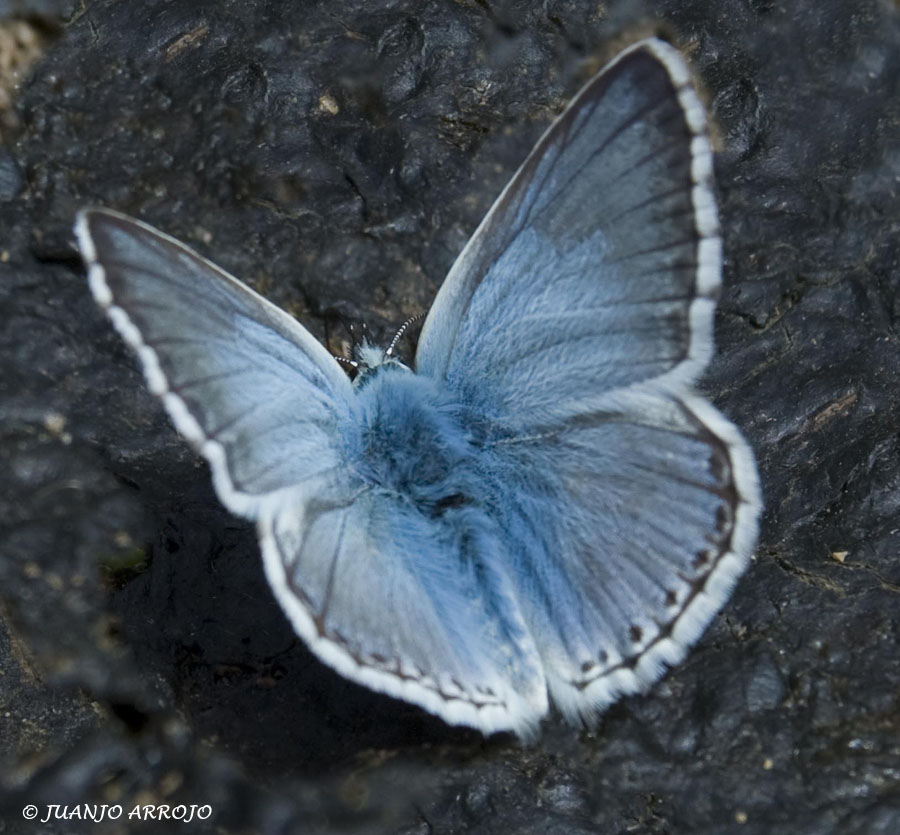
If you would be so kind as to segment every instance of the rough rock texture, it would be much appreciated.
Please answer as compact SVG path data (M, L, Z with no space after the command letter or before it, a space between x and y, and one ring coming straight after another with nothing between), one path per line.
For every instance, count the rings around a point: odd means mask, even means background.
M0 163L0 832L38 831L21 817L25 804L119 803L209 804L219 832L480 833L897 833L900 823L900 8L893 2L727 0L490 2L265 2L261 0L2 3L0 13L50 20L55 39L19 93ZM550 719L533 746L449 728L421 711L350 684L319 664L293 635L265 583L252 530L218 507L204 466L175 435L127 351L91 301L69 231L76 207L99 202L140 216L196 246L339 346L342 318L364 320L379 334L426 307L454 257L533 141L579 85L624 43L652 31L665 31L684 48L704 85L719 131L717 170L726 236L726 288L716 322L719 346L705 389L747 434L758 455L767 504L758 556L733 598L688 659L649 694L614 706L591 734ZM51 821L39 831L116 832L137 826L124 818L113 824Z

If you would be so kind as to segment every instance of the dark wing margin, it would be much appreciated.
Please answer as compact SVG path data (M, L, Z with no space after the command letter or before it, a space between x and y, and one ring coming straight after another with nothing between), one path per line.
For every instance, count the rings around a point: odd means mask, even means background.
M177 430L209 461L219 498L234 513L256 518L263 497L343 466L337 443L337 426L352 392L348 378L324 348L292 317L186 246L146 224L108 209L87 209L78 213L75 234L87 267L91 292L129 346L137 353L150 390L161 398Z

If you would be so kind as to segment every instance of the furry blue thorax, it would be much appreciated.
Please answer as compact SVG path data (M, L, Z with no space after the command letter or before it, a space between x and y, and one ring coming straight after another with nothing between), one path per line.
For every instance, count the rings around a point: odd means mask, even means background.
M348 460L354 462L360 478L383 493L410 504L426 516L437 517L450 509L474 504L484 507L482 500L486 485L477 472L479 452L466 408L445 391L440 391L430 378L416 374L398 363L380 365L355 392L353 414L343 435Z

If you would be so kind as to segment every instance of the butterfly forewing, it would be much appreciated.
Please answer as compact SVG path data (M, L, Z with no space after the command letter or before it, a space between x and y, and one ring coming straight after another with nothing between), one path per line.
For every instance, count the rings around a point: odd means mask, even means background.
M588 84L539 142L454 265L424 326L416 363L420 372L441 378L500 417L515 420L582 408L584 390L596 393L674 373L684 382L694 381L710 355L713 300L719 285L718 224L711 187L711 154L701 107L679 55L669 46L653 40L631 49Z
M220 497L233 511L252 515L259 496L299 483L340 463L333 443L339 418L346 413L351 387L345 375L318 342L291 317L183 245L148 226L108 210L91 210L81 213L76 230L89 267L93 293L127 341L140 355L150 388L163 398L177 428L214 462Z

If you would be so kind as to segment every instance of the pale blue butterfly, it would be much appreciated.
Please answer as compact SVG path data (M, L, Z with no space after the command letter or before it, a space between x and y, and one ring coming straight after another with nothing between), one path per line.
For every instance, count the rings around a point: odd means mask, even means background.
M423 327L412 371L387 352L365 345L353 384L331 355L294 319L183 245L135 220L104 209L80 212L75 228L94 296L141 360L149 386L162 399L176 427L210 463L217 495L232 512L256 521L268 580L297 632L323 661L352 680L420 705L451 723L528 734L547 713L550 697L568 719L588 722L620 695L643 690L680 659L726 600L755 543L760 496L752 454L735 427L693 389L712 353L714 304L720 287L721 248L705 114L680 54L662 41L646 40L625 51L586 86L536 145L450 270Z

